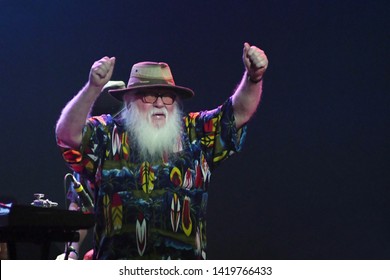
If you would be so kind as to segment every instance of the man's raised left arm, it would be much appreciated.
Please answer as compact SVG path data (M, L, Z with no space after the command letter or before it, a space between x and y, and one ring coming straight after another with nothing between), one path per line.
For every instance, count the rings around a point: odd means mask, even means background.
M244 124L248 122L255 112L260 102L262 92L263 76L268 66L268 60L263 50L262 50L255 46L251 46L246 42L243 49L243 57L242 57L245 68L245 72L241 81L235 92L234 92L232 101L235 119L237 128L241 128Z

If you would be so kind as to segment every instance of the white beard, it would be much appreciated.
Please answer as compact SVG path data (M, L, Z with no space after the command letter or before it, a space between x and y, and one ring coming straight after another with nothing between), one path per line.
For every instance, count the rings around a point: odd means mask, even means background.
M141 160L153 162L154 161L161 160L164 156L168 156L181 150L182 148L180 135L182 130L182 123L180 110L176 104L170 116L165 108L160 109L154 108L149 112L146 119L142 117L137 106L134 104L130 104L128 109L125 108L122 113L122 117L124 121L125 127L129 135L131 145L137 149ZM153 126L151 122L151 115L157 112L164 112L166 119L165 125L158 127Z

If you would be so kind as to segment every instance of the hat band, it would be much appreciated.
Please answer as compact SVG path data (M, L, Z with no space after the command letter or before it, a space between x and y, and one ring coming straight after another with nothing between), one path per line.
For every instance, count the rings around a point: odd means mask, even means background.
M155 79L141 79L133 77L133 78L130 79L128 84L127 87L141 86L154 85L170 85L174 86L176 84L172 81L174 80Z

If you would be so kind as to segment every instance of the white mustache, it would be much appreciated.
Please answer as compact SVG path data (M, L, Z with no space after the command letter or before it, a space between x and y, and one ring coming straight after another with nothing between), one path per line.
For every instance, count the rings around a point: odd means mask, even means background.
M149 112L148 116L149 118L153 116L154 115L159 114L163 114L166 118L168 114L168 112L166 108L151 108L153 109Z

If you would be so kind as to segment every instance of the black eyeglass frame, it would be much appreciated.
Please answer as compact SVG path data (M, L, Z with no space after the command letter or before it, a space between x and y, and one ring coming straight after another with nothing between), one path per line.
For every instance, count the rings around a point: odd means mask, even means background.
M139 95L144 103L153 104L156 102L159 96L164 104L165 105L172 105L175 101L177 96L173 93L141 93L137 94ZM168 98L168 102L167 102L166 98ZM146 99L149 98L149 100Z

